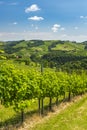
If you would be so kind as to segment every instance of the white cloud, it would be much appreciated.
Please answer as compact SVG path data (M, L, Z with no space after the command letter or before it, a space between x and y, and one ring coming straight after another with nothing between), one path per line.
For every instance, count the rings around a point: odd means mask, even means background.
M74 27L75 30L79 30L78 29L77 25L76 27Z
M67 40L80 42L87 41L87 35L66 35L68 34L64 35L66 36L62 35L64 40ZM60 37L61 39L63 38L61 37Z
M34 17L29 17L28 20L32 20L37 21L44 20L44 18L43 17L33 16Z
M15 32L0 32L0 41L4 41L17 40L22 40L20 39L28 40L35 39L39 39L44 40L53 38L51 37L54 35L48 32L34 32L23 30L23 32L17 32L19 33Z
M52 28L51 28L53 32L57 32L58 30L58 29L62 26L58 24L54 24Z
M81 19L85 18L83 17L85 16L80 16Z
M36 25L32 24L31 27L36 30L38 30L40 28Z
M63 38L68 36L66 35L68 34L64 34L60 36L63 37Z
M58 28L62 25L57 24L52 25L56 28Z
M87 19L87 16L80 16L81 19Z
M61 34L58 35L57 33L45 32L34 32L28 31L24 30L26 31L23 30L23 32L0 32L0 41L4 41L17 40L22 40L20 39L29 40L34 39L49 40L66 40L75 41L82 42L87 40L87 35L86 34L84 35L75 35Z
M31 27L34 27L34 24L32 24Z
M18 23L17 22L13 22L13 25L17 25Z
M40 10L40 9L37 4L34 4L25 9L26 14L27 13L36 11Z
M37 31L39 29L37 25L35 28Z
M66 29L63 27L59 29L62 31L64 31Z
M26 33L26 30L22 31L25 33Z

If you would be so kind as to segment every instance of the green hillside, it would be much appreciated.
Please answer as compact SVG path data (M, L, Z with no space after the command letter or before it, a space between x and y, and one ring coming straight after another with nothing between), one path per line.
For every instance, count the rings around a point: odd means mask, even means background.
M69 41L51 40L46 41L38 40L30 40L28 41L23 40L19 41L16 41L0 42L0 49L5 51L4 56L8 58L6 59L10 59L21 63L23 62L27 65L31 64L30 63L30 62L34 62L36 65L37 63L39 64L43 63L44 67L51 67L51 68L55 67L60 68L64 68L64 65L67 69L67 64L74 64L78 64L79 67L80 65L82 69L86 68L87 58L87 43L86 41L82 43L73 42ZM73 66L71 67L72 69L73 67Z
M6 42L4 46L5 51L10 54L16 53L17 54L21 54L22 51L25 50L23 53L24 56L25 52L28 53L32 54L32 53L36 52L40 54L43 54L49 52L53 50L69 51L71 51L72 54L72 51L78 52L79 51L84 51L85 45L85 44L73 42L67 41L48 41L36 40L32 40L28 41L20 40L22 41L18 41Z
M77 43L79 44L77 44L69 42L64 42L66 43L62 44L61 43L57 45L55 45L57 46L52 49L55 50L60 50L73 51L73 50L77 51L84 50L84 45L82 44Z

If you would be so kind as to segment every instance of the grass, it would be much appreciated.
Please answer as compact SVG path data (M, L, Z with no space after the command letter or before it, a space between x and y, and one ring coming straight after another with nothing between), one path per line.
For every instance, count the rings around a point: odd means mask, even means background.
M19 111L19 113L15 112L13 108L11 107L6 108L2 105L0 105L0 128L4 127L8 127L14 125L15 126L19 124L20 124L21 120L21 115ZM30 108L26 108L24 112L25 112L25 120L31 118L34 114L38 115L38 100L34 100L36 101L32 103L29 107ZM44 105L47 109L47 107L49 103L49 98L45 98L47 99L44 99ZM53 104L55 101L55 99L53 99Z
M53 107L53 110L56 110L55 112L47 113L43 118L38 116L38 109L37 111L38 105L38 101L36 100L29 108L25 110L25 120L24 124L28 125L26 130L87 130L87 95L85 95L81 97L81 99L77 98L79 99L73 100L74 101L67 103L69 102L62 103L55 109ZM20 127L20 113L16 113L11 107L9 108L5 108L5 107L1 105L0 108L0 129L4 127L5 129L8 125L8 129L10 130L9 127L13 125L12 130L15 126L15 130L21 130L19 129L21 128L16 128L16 126ZM47 106L49 102L49 99L45 99L44 101L44 105ZM54 98L53 103L55 102L55 99ZM26 126L24 126L23 130L24 130ZM31 122L32 126L30 124ZM47 109L48 111L48 108ZM21 129L22 130L22 127Z
M36 127L33 128L28 130L87 130L87 94L85 97L81 98L78 102L72 103L65 109L60 112L59 114L57 113L48 119L43 121L40 123L34 126Z
M18 121L20 116L11 108L13 107L5 108L4 106L0 105L0 128L5 127L7 127L9 125L15 125Z
M83 52L84 48L84 45L80 44L74 44L70 42L65 42L64 44L60 44L56 45L57 46L51 49L54 50L63 50L70 51L74 50L78 51L82 50Z
M0 123L1 121L4 122L6 120L4 119L8 119L11 118L14 114L15 116L15 113L13 109L11 108L5 108L4 106L0 105Z

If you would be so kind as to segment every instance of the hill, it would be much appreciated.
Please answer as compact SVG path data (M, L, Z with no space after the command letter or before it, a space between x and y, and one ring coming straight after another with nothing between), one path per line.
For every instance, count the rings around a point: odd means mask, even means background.
M5 43L1 43L0 44L1 45L5 44L4 45L4 49L6 53L11 54L18 54L22 55L22 53L24 57L25 53L25 52L29 54L31 54L35 52L36 52L43 55L44 54L54 50L58 51L57 50L70 52L72 53L73 51L76 52L84 51L86 48L86 42L82 43L79 43L67 41L53 40L46 41L38 40L32 40L28 41L22 40L20 41L9 41Z
M4 50L5 53L4 54L7 58L12 60L17 61L20 63L24 62L27 66L28 65L32 62L34 62L36 65L37 63L39 64L43 63L44 67L49 67L54 68L52 67L63 68L67 68L67 63L72 69L74 65L75 66L81 66L82 69L86 68L87 58L87 43L86 41L82 43L73 42L69 41L51 40L47 41L37 40L32 40L28 41L23 40L19 41L16 41L0 42L0 48ZM79 68L80 70L80 67Z

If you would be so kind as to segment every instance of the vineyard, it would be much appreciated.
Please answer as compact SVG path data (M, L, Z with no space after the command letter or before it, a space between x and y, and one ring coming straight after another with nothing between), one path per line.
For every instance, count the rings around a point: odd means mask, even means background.
M58 0L47 0L36 0L34 3L34 0L0 0L0 14L1 18L0 23L0 130L87 130L87 35L86 31L87 25L87 0L82 1L80 0L74 1L76 0Z
M17 111L21 112L21 121L23 124L24 118L24 113L25 109L33 104L33 102L37 100L38 102L37 108L40 116L44 114L44 102L45 98L48 98L49 100L49 105L48 103L49 109L49 111L52 111L52 101L54 97L56 99L55 103L57 106L59 102L59 98L62 97L63 102L66 98L69 102L73 96L81 95L87 92L87 72L82 70L78 72L72 72L58 71L54 69L40 67L42 69L33 67L25 66L27 67L20 65L22 66L17 65L10 61L5 62L3 61L0 65L0 96L1 104L5 106L6 107L13 107L14 110Z

